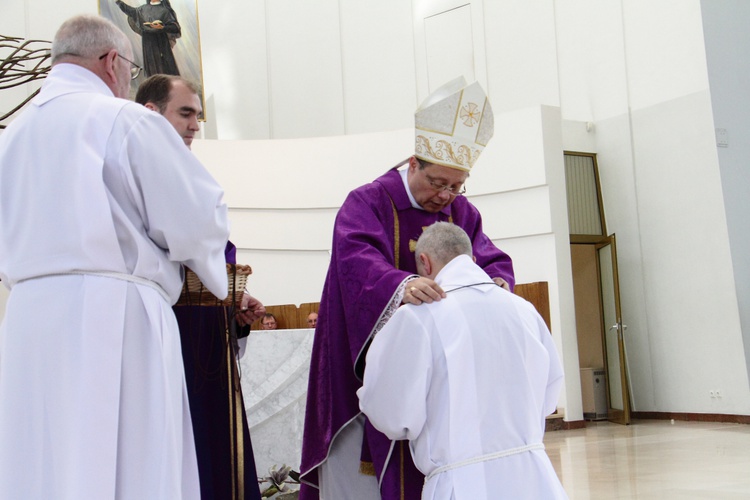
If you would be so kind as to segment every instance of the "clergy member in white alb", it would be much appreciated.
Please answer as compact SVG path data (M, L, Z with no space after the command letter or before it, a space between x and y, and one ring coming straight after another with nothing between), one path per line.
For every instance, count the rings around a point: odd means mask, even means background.
M178 300L182 286L182 264L189 266L213 294L223 299L228 293L224 253L229 231L222 189L187 148L164 117L125 99L139 69L134 63L130 41L110 22L98 16L78 16L63 23L52 41L52 68L38 95L0 136L0 279L11 290L0 334L0 499L197 499L201 496L177 322L171 306Z
M418 274L435 280L448 295L443 300L429 304L401 306L374 339L367 354L363 385L358 391L361 409L374 426L393 440L407 439L415 464L426 477L421 499L449 500L506 499L551 500L568 498L543 447L545 417L554 411L563 381L563 371L551 336L544 322L531 304L497 285L472 259L472 245L465 231L451 223L439 222L427 228L416 243Z

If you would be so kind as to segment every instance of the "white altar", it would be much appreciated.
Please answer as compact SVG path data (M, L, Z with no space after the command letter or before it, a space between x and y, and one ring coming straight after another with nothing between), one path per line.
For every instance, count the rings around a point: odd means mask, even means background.
M258 476L267 476L270 466L287 464L299 472L301 447L306 401L309 368L313 339L313 329L295 329L267 331L257 330L251 331L244 346L241 350L240 365L241 382Z

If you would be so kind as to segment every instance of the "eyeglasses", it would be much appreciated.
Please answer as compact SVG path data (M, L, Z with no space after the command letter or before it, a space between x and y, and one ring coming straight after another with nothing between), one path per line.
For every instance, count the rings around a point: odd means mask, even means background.
M425 176L428 182L433 189L439 192L447 191L449 195L453 196L457 196L462 195L466 193L466 188L463 184L461 187L453 187L443 184L438 183L427 174L425 172Z
M131 64L130 73L131 71L131 80L135 80L139 75L142 69L142 68L134 62L122 56L117 52L116 55ZM108 52L99 57L99 61L106 57L110 53Z

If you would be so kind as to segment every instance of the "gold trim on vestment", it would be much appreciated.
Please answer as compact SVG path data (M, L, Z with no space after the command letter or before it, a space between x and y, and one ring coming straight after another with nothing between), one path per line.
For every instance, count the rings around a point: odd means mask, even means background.
M389 199L391 202L394 220L394 256L395 268L401 270L400 265L400 229L398 212L394 202L389 194ZM409 248L412 253L414 253L416 248L416 240L409 240ZM453 223L452 210L450 216L449 214L448 222ZM427 227L422 227L423 231Z
M230 469L231 481L231 492L232 498L236 498L236 489L235 470L236 466L235 457L235 441L234 437L235 433L234 419L233 390L232 372L230 363L231 357L231 347L230 349L231 336L229 330L229 321L226 308L224 308L226 352L227 382L227 389L228 411L230 451L231 471Z
M359 469L359 473L364 475L371 476L376 476L376 473L373 462L371 462L361 461L360 464Z
M235 500L244 500L244 436L242 424L242 405L239 381L233 350L233 341L230 330L227 308L224 308L226 353L227 387L230 450L231 472L231 498Z
M405 500L405 465L404 444L403 440L398 443L400 443L400 496L401 500Z
M399 250L400 237L398 212L394 202L389 194L389 197L392 206L394 221L394 261L396 269L400 269L400 248Z
M236 419L237 453L237 462L238 500L244 500L245 487L244 480L245 461L244 452L244 435L242 421L244 408L242 403L240 382L236 367L236 360L232 355L232 363L235 385L234 395L236 412Z

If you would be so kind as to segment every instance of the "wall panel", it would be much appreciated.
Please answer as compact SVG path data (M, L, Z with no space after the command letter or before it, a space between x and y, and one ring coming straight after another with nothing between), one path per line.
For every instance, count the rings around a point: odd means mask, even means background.
M271 123L271 138L289 138L340 135L345 133L343 101L343 87L338 0L321 0L314 2L295 0L274 0L266 3L267 17L269 76Z
M484 1L484 25L486 49L486 65L488 90L496 116L505 111L539 105L560 106L557 64L556 32L554 0L531 0L522 2Z
M299 304L307 302L316 302L320 300L326 273L330 259L329 251L315 251L250 250L238 248L237 259L239 263L251 265L253 273L248 280L248 291L265 304Z
M417 106L414 64L414 36L412 28L412 11L410 2L402 0L383 0L376 2L369 2L364 10L360 2L340 1L344 105L346 134L356 134L412 127L414 122L413 113Z
M335 217L339 208L329 208L327 209L296 209L274 210L230 209L232 241L239 247L250 249L305 250L328 251L331 247L331 238Z
M350 190L374 179L412 154L414 145L413 128L368 134L287 140L247 141L220 141L196 140L193 144L193 151L225 188L227 204L233 208L324 208L339 207Z
M202 53L203 75L206 92L206 115L207 121L204 125L204 137L210 139L267 139L271 137L270 120L269 88L266 2L260 1L233 2L230 8L219 8L214 0L199 0L198 7Z
M484 231L492 239L501 239L549 233L551 229L549 197L549 190L546 185L532 188L497 194L470 197L470 201L476 206L482 215Z

